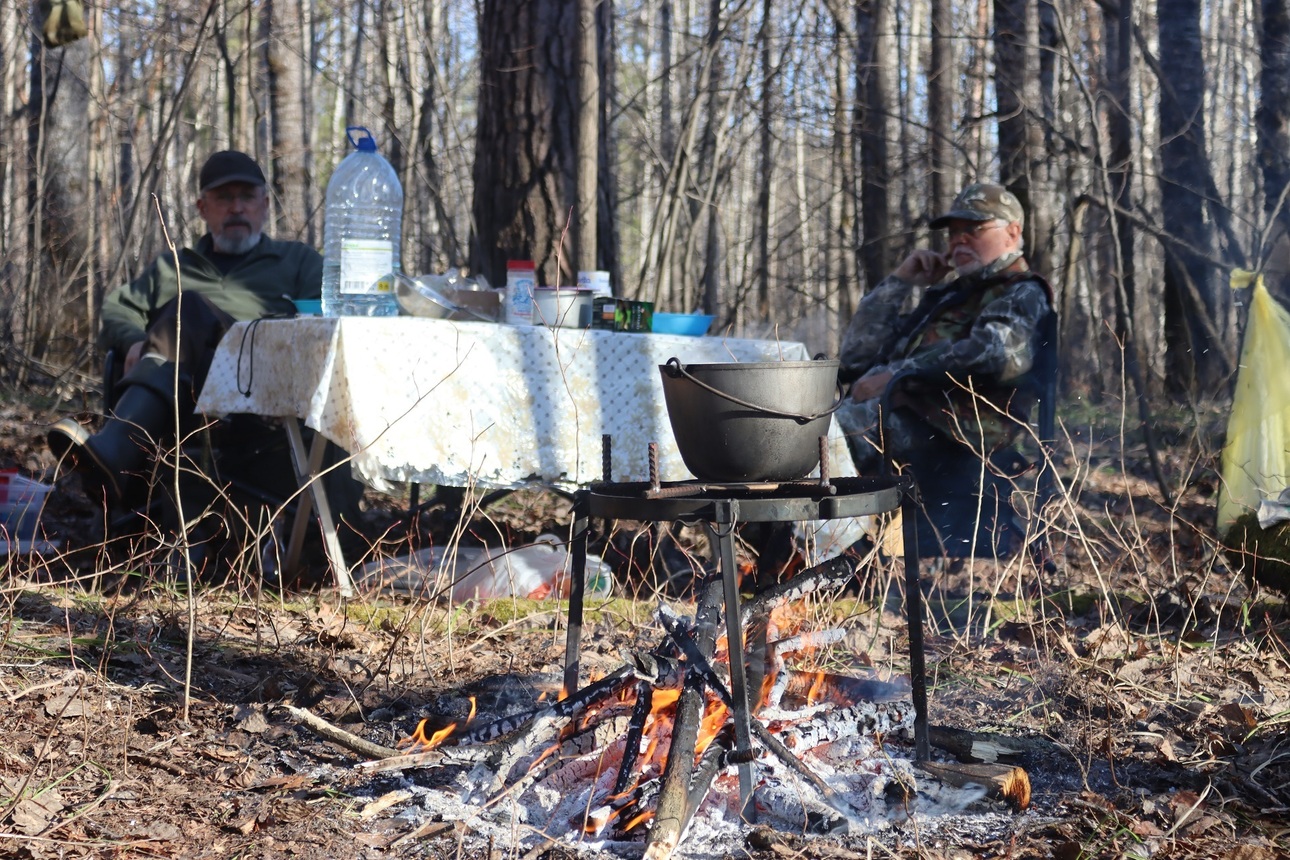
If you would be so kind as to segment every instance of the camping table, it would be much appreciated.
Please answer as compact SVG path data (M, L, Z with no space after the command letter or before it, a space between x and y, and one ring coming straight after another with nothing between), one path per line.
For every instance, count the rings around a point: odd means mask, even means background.
M306 483L323 524L328 553L341 593L349 596L352 587L317 476L325 437L351 454L354 474L376 489L389 492L392 483L412 482L464 487L511 488L537 484L573 491L603 477L602 439L612 438L611 472L617 480L647 480L649 442L658 442L659 474L666 480L689 478L671 433L658 368L674 355L685 363L810 359L802 343L711 337L692 337L410 318L302 318L238 323L220 343L198 403L198 411L213 416L247 412L284 419L299 477ZM831 440L831 460L836 474L853 474L844 441L835 428ZM287 551L287 564L294 565L303 537L304 517L298 516ZM302 421L319 433L306 457L298 423ZM299 511L308 513L304 496Z

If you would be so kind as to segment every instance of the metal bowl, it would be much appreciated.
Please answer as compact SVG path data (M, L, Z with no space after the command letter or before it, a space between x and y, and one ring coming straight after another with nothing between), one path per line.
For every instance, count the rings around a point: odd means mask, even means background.
M495 321L484 314L471 308L459 306L444 296L437 287L439 283L447 284L449 279L445 276L424 275L414 279L400 273L394 275L394 292L397 304L403 314L420 318Z

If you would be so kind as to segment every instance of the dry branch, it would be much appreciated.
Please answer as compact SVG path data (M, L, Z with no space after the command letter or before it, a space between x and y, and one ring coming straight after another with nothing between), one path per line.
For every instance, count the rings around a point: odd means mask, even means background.
M305 709L285 704L281 706L294 718L308 727L321 736L353 752L375 759L383 759L401 755L400 751L373 743L346 731L324 720Z

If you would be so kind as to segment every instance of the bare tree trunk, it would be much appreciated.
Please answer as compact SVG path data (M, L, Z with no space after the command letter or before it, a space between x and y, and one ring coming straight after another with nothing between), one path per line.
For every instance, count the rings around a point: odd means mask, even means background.
M833 125L834 151L839 176L838 215L835 224L836 263L833 269L837 272L836 302L833 309L838 331L844 331L854 311L858 272L856 252L859 246L857 219L857 183L855 153L855 142L848 117L854 115L849 100L847 51L845 47L849 41L844 22L835 17L834 26L835 59L834 64L834 86L836 106Z
M599 0L596 9L595 26L599 48L597 123L598 127L597 237L595 255L598 269L608 270L612 283L621 289L623 272L619 227L619 191L614 157L616 149L615 128L610 122L611 108L618 102L615 87L617 49L615 21L615 8L613 0Z
M957 190L959 182L956 172L957 160L953 153L954 112L954 84L957 74L954 62L952 0L931 0L930 24L931 28L931 48L928 75L928 128L931 184L930 209L935 214L946 210Z
M775 90L776 76L771 42L773 33L772 0L763 0L760 36L761 47L762 95L759 113L760 122L758 159L759 163L755 228L755 267L753 276L757 299L756 320L767 323L771 318L770 280L769 276L770 218L771 186L774 180L773 143L774 100L770 96Z
M45 49L33 38L33 66L28 133L28 155L31 169L28 175L29 246L33 255L17 327L19 345L23 353L39 362L67 343L64 339L70 335L74 349L83 348L93 341L93 331L62 331L65 313L86 290L89 253L88 221L83 216L91 201L89 186L89 131L86 121L89 105L89 41L79 40L61 48ZM25 378L26 368L19 369L18 382Z
M998 107L1000 181L1016 195L1027 214L1025 228L1027 257L1036 268L1041 270L1045 267L1049 217L1034 181L1034 169L1042 159L1041 131L1035 115L1039 108L1038 15L1035 0L994 0L995 27L994 31L996 96Z
M891 268L890 240L891 232L889 195L890 177L888 146L890 117L892 113L886 64L881 61L889 52L885 43L892 38L890 0L857 0L855 7L857 57L856 74L857 107L855 113L855 123L859 145L863 242L860 255L861 268L865 275L866 289L874 287Z
M723 86L723 65L719 50L722 31L722 0L711 0L706 40L707 58L710 67L704 90L707 112L700 152L699 164L706 165L710 172L709 186L715 188L719 181L719 164L724 155L717 144L718 124L721 120L720 99ZM726 316L733 310L725 307L724 286L720 263L722 259L718 211L715 207L715 197L710 197L706 208L707 228L701 284L702 305L704 313L716 316L721 323L734 322ZM700 223L699 201L696 199L693 222Z
M1258 164L1263 177L1264 208L1269 221L1273 247L1282 246L1273 258L1277 263L1269 268L1269 289L1282 298L1290 298L1290 252L1290 183L1290 2L1286 0L1262 0L1262 25L1259 35L1261 65L1259 100L1256 115L1258 134ZM1260 249L1264 256L1270 256L1271 246Z
M476 235L471 248L472 269L483 272L494 284L504 283L506 259L531 259L537 264L539 283L569 283L574 271L566 249L560 246L574 200L574 164L573 119L576 114L576 95L568 83L575 79L577 8L560 0L485 0L480 18L480 57L481 79L474 173L474 213Z
M300 238L312 242L310 213L306 205L307 190L312 182L305 96L307 83L304 48L306 39L302 23L305 17L302 0L266 0L261 10L261 49L267 87L270 150L268 162L271 185L275 199L275 234L281 238Z
M591 271L598 268L596 235L599 193L598 171L600 163L600 74L598 29L596 25L596 0L577 0L577 71L576 146L574 238L576 269Z
M1166 387L1173 395L1215 393L1229 370L1224 365L1222 343L1216 342L1214 324L1218 312L1214 271L1206 261L1213 244L1212 231L1205 217L1205 181L1209 168L1204 146L1203 92L1205 84L1205 67L1200 35L1201 0L1158 0L1157 10L1162 76L1160 103L1160 157L1162 220L1166 234L1164 283Z

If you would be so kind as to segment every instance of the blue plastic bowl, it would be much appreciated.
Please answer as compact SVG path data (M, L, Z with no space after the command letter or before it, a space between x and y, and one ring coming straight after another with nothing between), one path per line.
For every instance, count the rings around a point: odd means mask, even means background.
M714 315L696 314L685 314L654 312L652 323L652 332L657 333L690 336L701 336L706 334L714 319Z
M303 316L320 316L322 313L322 303L320 299L310 300L295 299L293 302L296 307L297 314Z

